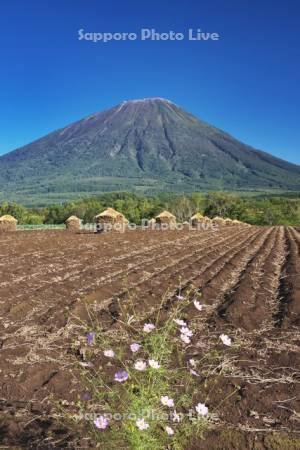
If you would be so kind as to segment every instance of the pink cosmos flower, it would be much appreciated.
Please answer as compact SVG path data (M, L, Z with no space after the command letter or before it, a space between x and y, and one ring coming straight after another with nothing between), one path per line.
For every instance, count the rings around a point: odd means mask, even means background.
M181 333L180 338L184 343L189 344L191 341L190 336L189 338L186 334L182 334Z
M193 333L188 327L184 326L186 327L182 327L180 330L181 334L183 334L189 337L192 337L193 335Z
M114 377L115 381L122 382L126 381L129 377L129 375L125 370L121 370L117 372L116 372Z
M109 424L109 423L108 419L104 416L99 416L94 420L94 424L96 427L97 428L103 430L107 428Z
M141 345L137 343L132 343L130 346L131 351L134 353L138 351L140 349Z
M93 345L95 343L95 339L96 333L94 332L88 332L86 336L88 345Z
M178 325L184 327L188 326L187 325L186 322L180 319L174 319L174 322Z
M143 331L147 333L149 333L155 329L155 325L150 323L146 323L145 325L144 323Z
M115 354L113 350L109 349L107 350L106 350L103 352L106 357L110 358L114 358Z

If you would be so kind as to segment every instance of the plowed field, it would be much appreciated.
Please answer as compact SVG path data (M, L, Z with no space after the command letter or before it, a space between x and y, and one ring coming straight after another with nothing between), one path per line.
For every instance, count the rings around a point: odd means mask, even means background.
M74 341L81 332L81 324L90 321L86 305L92 305L103 325L110 328L115 326L119 305L118 299L126 301L129 292L133 296L138 313L147 317L160 306L164 296L167 313L169 303L175 301L179 286L182 295L192 286L202 293L203 310L198 321L197 341L199 353L190 357L201 356L221 333L226 333L239 343L221 361L204 363L215 365L216 378L206 400L210 408L221 404L223 399L229 397L218 410L219 420L215 428L208 432L206 440L190 445L196 449L300 449L300 388L300 328L300 232L293 228L275 227L226 227L218 231L129 231L123 234L114 233L98 234L87 233L73 234L63 231L18 232L0 236L0 448L30 448L35 449L84 448L84 440L53 416L53 402L60 401L71 405L83 388L75 375L79 357L73 349ZM220 364L228 369L219 378ZM205 381L199 376L199 390Z

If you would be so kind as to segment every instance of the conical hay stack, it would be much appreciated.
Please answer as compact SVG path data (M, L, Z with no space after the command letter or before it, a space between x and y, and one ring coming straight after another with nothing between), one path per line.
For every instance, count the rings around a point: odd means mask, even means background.
M175 228L176 224L176 218L173 214L168 211L164 211L155 217L156 223L159 227L165 226L167 228L171 229Z
M122 213L119 212L112 208L109 208L104 211L96 216L95 215L95 219L97 226L97 230L100 231L116 230L117 231L124 231L125 227L127 226L129 222Z
M18 222L13 216L9 215L4 215L0 217L0 232L5 232L16 231L17 227L17 222Z
M198 213L194 214L191 218L191 220L198 219L199 219L199 220L204 218L204 217L201 213Z
M197 226L198 224L205 223L205 219L206 219L202 214L198 213L194 214L190 219L190 222L192 226Z
M226 218L225 221L225 225L228 226L232 226L232 221L233 223L232 219L228 218Z
M96 222L103 222L101 223L108 222L112 223L117 222L128 222L124 215L121 213L112 208L107 208L106 210L96 216L95 217Z
M176 220L176 219L175 215L174 215L168 211L164 210L166 211L164 211L158 215L157 215L155 219L157 220L158 219L172 219Z
M67 231L76 232L80 230L81 226L81 221L78 217L73 215L74 216L70 216L65 222Z
M225 219L221 217L216 216L216 218L215 216L212 220L212 222L217 224L220 225L225 225Z

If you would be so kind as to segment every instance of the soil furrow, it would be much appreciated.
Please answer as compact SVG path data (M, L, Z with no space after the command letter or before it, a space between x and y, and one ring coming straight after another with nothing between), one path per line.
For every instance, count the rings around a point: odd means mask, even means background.
M80 293L80 286L84 284L84 289L92 290L93 287L103 283L107 280L112 279L140 268L143 263L147 260L147 255L151 256L148 261L157 261L164 258L168 253L175 254L183 245L186 250L207 241L211 238L211 233L202 233L201 236L194 235L192 239L181 238L176 241L167 241L164 250L164 245L160 244L146 248L136 253L132 252L130 254L120 255L120 262L118 267L118 257L115 256L96 260L93 264L86 264L84 260L77 261L75 266L76 270L74 272L74 266L70 267L67 264L61 268L53 267L53 277L47 277L45 273L40 273L40 268L38 263L39 271L34 273L34 279L31 273L27 276L23 276L22 289L20 289L17 283L13 282L8 283L8 287L1 290L1 297L6 300L3 305L4 312L13 307L15 302L21 303L23 298L27 303L30 294L35 297L38 298L40 292L44 292L49 287L55 289L55 296L59 295L61 286L63 296L67 287L69 296L71 285L77 297ZM62 278L57 274L63 269L65 274ZM52 297L50 292L47 299ZM7 298L11 299L10 303L7 302ZM158 254L152 252L156 250Z
M132 312L138 314L132 326L142 326L143 320L156 318L159 308L163 321L180 301L178 293L193 300L194 289L202 294L201 303L205 306L198 312L191 301L180 314L194 333L190 344L186 345L183 366L188 369L190 357L196 362L195 378L199 392L205 392L205 399L210 411L217 411L219 424L232 424L236 427L264 427L275 432L285 429L290 433L298 429L299 349L300 280L299 275L299 233L295 228L228 227L216 233L187 231L106 233L102 235L86 234L72 235L62 231L15 233L0 241L0 281L1 285L0 316L0 377L0 410L5 416L5 428L1 428L0 433L11 436L28 432L29 442L37 442L42 429L50 437L52 426L53 400L67 402L70 412L85 389L79 376L75 377L78 366L83 371L83 363L95 371L109 363L102 355L102 350L86 344L86 331L97 329L86 310L86 306L104 332L112 333L121 339L119 319L131 317ZM220 340L220 333L228 333L233 345L226 347ZM249 448L238 440L231 448ZM263 448L287 448L266 444ZM162 298L166 292L162 308Z
M247 264L250 258L252 258L253 254L257 253L269 235L272 230L258 231L251 235L245 240L232 247L230 247L223 253L221 252L217 258L205 267L204 271L196 276L189 278L186 284L182 290L183 294L188 289L191 284L202 294L201 302L204 308L201 313L201 319L211 322L210 317L214 319L216 309L224 297L225 293L229 291L236 283L243 269Z
M22 276L19 281L23 284L28 280L28 285L26 287L26 299L29 292L34 293L38 296L38 291L48 285L55 284L56 288L59 289L59 285L71 281L72 283L77 282L84 281L84 285L88 285L89 281L93 285L95 285L95 279L98 284L102 284L106 279L113 278L125 272L132 271L141 267L147 258L148 253L151 257L149 261L162 258L169 254L170 248L175 249L171 254L176 255L176 252L184 245L185 250L198 245L212 237L212 233L202 233L201 236L195 234L192 239L181 238L173 241L169 241L164 246L162 243L146 248L142 251L133 251L128 254L99 259L93 262L90 260L86 261L82 258L78 261L74 261L74 255L71 262L58 267L51 263L53 276L49 278L41 269L39 264L39 271L28 277ZM16 291L15 297L22 296L22 292L17 284L16 280L7 281L6 279L5 284L8 284L7 288L2 290L3 298L7 295L12 296ZM98 269L100 273L109 273L107 277L103 276L99 277ZM64 276L59 276L59 272L64 272ZM80 290L76 285L76 291L80 294ZM157 254L153 253L156 249Z
M161 297L166 291L179 286L179 279L182 275L183 271L192 268L193 273L199 273L199 264L211 255L219 255L220 250L224 245L229 247L240 240L245 239L245 234L248 238L249 231L242 230L235 236L223 237L219 239L214 238L214 244L209 247L210 251L206 251L206 247L201 247L190 254L180 257L176 259L170 257L170 262L161 267L155 266L151 268L149 266L146 272L143 266L143 276L140 272L132 278L128 277L126 287L121 279L118 285L115 279L113 283L109 283L107 286L103 286L87 297L88 302L96 301L100 308L107 308L110 302L116 297L121 297L127 294L128 290L133 290L138 294L142 294L144 301L146 307L147 304L146 299L157 298L157 302L161 300ZM200 252L201 256L197 257Z
M287 248L287 255L281 280L281 289L280 291L281 295L279 309L278 313L276 317L278 326L287 329L291 327L298 327L300 324L300 278L299 269L300 265L299 246L299 235L297 231L291 227L286 230Z
M283 230L274 228L267 239L250 260L233 290L225 296L225 301L218 310L219 317L235 327L242 328L249 330L260 328L264 322L271 322L276 307L277 291L279 286L280 270L284 253ZM279 250L274 252L274 247L277 242Z

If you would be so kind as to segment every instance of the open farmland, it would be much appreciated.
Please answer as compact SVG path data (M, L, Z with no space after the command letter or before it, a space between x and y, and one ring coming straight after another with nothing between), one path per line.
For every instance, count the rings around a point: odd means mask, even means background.
M91 444L71 426L55 417L57 401L73 411L75 402L85 389L77 374L80 363L84 362L82 338L92 319L91 312L105 332L118 329L121 306L133 301L135 313L148 320L160 308L166 316L172 304L192 289L201 293L202 311L196 311L192 304L185 309L185 320L193 321L195 332L192 343L185 348L186 360L193 358L200 361L198 383L202 399L215 414L215 418L203 441L190 442L189 449L300 449L300 408L299 404L300 362L299 346L300 300L299 252L300 232L293 227L225 227L219 231L130 231L123 233L94 234L90 233L74 234L59 230L9 233L0 235L0 378L0 441L4 448L83 448ZM232 338L234 345L225 349L219 342L220 333L225 333Z

